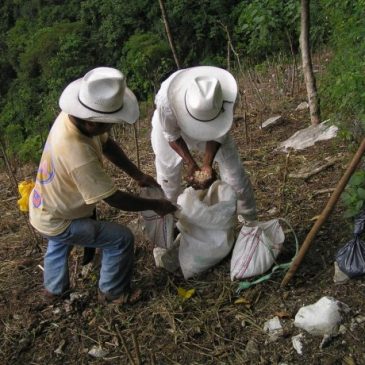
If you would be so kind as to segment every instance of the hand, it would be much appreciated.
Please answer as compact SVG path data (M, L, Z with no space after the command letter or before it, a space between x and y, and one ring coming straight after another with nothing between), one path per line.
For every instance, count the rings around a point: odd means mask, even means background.
M155 208L154 210L158 215L162 217L166 215L174 212L178 209L177 206L176 206L169 201L165 199L162 199L158 200L158 208Z
M142 173L142 175L136 180L141 187L154 187L161 188L157 181L151 176L146 174Z
M217 175L213 168L212 167L208 165L204 165L199 172L195 172L193 181L192 182L192 186L196 189L206 189L210 187L213 182L217 179Z
M196 171L200 171L200 170L197 164L190 164L192 165L188 165L187 169L187 173L186 180L190 186L193 183L194 179L194 175Z

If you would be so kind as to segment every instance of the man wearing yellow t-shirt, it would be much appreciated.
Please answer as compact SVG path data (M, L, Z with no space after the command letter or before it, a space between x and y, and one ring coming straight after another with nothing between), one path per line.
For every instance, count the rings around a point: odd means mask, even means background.
M115 141L108 136L108 132L114 123L126 122L131 124L135 122L139 115L138 103L133 93L127 88L124 75L118 70L107 67L100 67L90 71L83 77L69 84L62 93L59 102L61 110L51 129L44 148L37 175L36 183L29 200L30 222L49 241L44 261L44 283L48 297L62 297L69 289L68 255L73 245L102 249L102 259L99 284L99 299L108 302L125 303L134 301L140 293L136 290L132 292L130 286L133 264L133 235L127 227L115 223L95 220L91 218L97 202L104 201L111 206L127 211L155 210L161 216L175 211L176 207L165 199L145 199L119 190L103 168L102 156L104 156L138 182L140 186L159 186L153 177L145 174L134 165Z

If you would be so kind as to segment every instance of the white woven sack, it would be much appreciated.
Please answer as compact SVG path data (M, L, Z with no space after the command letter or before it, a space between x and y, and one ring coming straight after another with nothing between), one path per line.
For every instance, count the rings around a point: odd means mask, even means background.
M243 226L236 241L231 260L231 280L247 278L262 274L269 270L274 263L282 248L285 237L284 233L278 219L274 219L266 222L259 222L255 227Z
M142 220L142 224L143 230L146 236L155 246L163 248L170 248L173 242L174 218L173 214L168 214L163 217L160 216L155 212L151 210L141 211ZM145 198L160 199L165 198L163 191L161 189L153 187L146 187L141 189L141 196Z
M187 279L210 268L218 263L229 254L234 243L234 227L236 215L236 194L231 186L221 181L215 181L208 190L195 190L191 187L186 189L178 198L177 202L181 209L177 226L181 233L179 256L180 266L185 279Z

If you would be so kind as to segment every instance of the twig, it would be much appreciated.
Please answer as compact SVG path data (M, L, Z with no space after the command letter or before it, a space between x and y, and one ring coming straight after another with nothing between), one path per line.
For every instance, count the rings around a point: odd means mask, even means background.
M334 188L329 188L325 189L321 189L316 191L314 191L312 196L314 197L321 194L331 193L336 189Z
M137 337L135 333L133 331L132 333L132 338L136 354L137 358L137 365L141 365L142 363L141 358L139 345Z
M151 350L150 353L150 364L152 365L156 365L156 360L154 352Z
M305 179L305 180L326 169L329 167L333 166L340 158L338 157L337 157L330 159L328 162L323 165L318 167L311 171L295 173L290 174L289 177L292 178L298 178Z
M139 170L140 168L140 161L139 148L138 139L138 135L137 131L136 126L134 123L133 126L134 136L136 149L137 161L137 166Z
M8 198L0 201L3 203L8 202L14 200L18 199L16 198L18 197L12 197Z
M136 364L131 354L126 345L126 343L122 335L119 330L118 325L115 325L115 328L122 345L126 353L129 360L132 365L136 365Z
M279 205L278 209L280 213L282 204L283 203L285 203L285 195L284 193L287 180L288 172L288 164L290 156L290 152L286 154L285 168L284 171L283 182L280 190L280 194L281 198L279 202Z

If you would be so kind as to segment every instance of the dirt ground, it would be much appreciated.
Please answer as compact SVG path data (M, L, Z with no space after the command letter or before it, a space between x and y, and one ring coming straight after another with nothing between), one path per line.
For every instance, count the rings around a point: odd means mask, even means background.
M96 266L83 275L81 266L82 250L74 249L70 258L71 283L75 294L72 299L50 305L42 299L42 256L47 244L39 239L39 249L26 222L26 217L17 210L15 193L9 177L4 170L0 175L0 246L0 364L223 364L342 364L346 365L365 364L365 323L361 319L365 314L364 304L365 285L363 280L353 280L341 285L333 283L334 257L337 250L351 238L352 222L343 218L343 208L340 201L317 235L299 270L287 286L280 289L283 273L277 274L269 280L237 294L238 282L230 282L230 255L214 268L196 278L188 280L155 267L151 243L144 238L138 223L139 214L117 211L102 203L98 208L99 218L130 225L136 232L136 266L133 284L143 290L143 298L136 305L121 307L99 305L96 298L98 271ZM296 106L305 99L299 90L294 97L270 98L270 108L251 107L249 94L245 96L246 114L239 108L235 111L238 116L233 132L244 164L251 177L256 196L260 221L282 216L291 223L301 244L313 225L316 216L320 214L352 157L345 143L340 139L321 142L303 151L292 151L288 154L275 151L279 143L309 124L308 110L295 111ZM321 337L308 334L293 325L295 315L302 306L314 303L324 296L330 296L347 304L351 311L343 317L344 330L320 349ZM138 152L141 168L154 175L153 156L149 140L149 121L145 118L138 126ZM290 174L322 162L331 155L339 157L333 165L307 179L291 178ZM133 129L117 130L117 138L133 160L138 161ZM271 341L263 329L264 322L278 315L285 331L276 341ZM116 169L108 166L119 187L132 192L138 192L136 185ZM278 262L288 262L296 252L293 238L288 231L283 251ZM258 127L266 118L279 113L283 116L282 122L271 128L262 130ZM292 344L292 337L303 332L303 355L298 354ZM18 181L34 173L36 166L17 168L16 175ZM195 290L195 294L187 300L178 295L178 287ZM105 352L98 358L88 353L94 347Z

